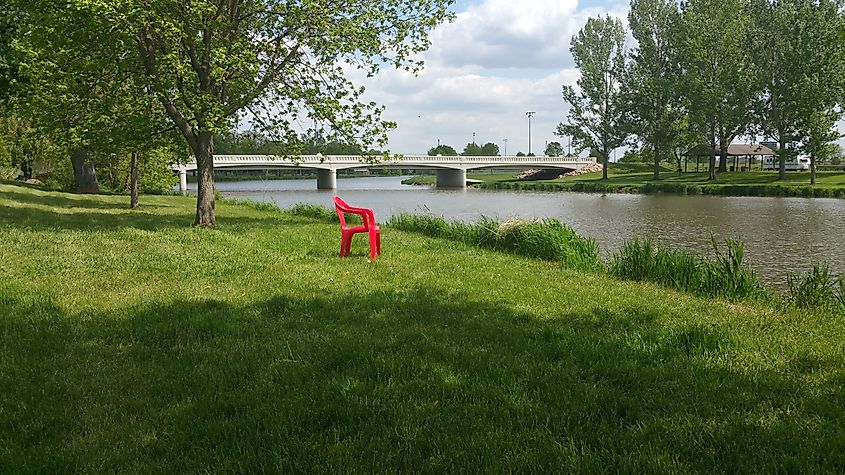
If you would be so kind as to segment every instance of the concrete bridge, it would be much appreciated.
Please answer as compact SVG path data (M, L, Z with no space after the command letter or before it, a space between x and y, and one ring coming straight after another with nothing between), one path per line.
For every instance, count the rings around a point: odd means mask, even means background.
M556 168L565 171L570 171L595 163L595 158L565 157L470 156L448 156L402 155L387 160L371 161L361 156L349 155L305 155L288 157L268 155L214 155L214 169L263 170L285 168L304 168L317 170L317 189L336 189L336 171L354 168L383 167L392 168L435 169L437 173L436 187L461 188L466 186L467 170L490 168L511 168L515 167L534 168ZM180 190L187 191L187 172L197 170L196 161L173 167L178 172L180 177Z

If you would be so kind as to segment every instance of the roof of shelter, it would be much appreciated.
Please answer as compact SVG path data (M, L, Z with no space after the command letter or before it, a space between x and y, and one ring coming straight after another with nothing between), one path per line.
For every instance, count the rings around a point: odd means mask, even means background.
M777 154L773 149L761 144L732 144L728 146L728 156L776 156ZM687 151L684 155L689 156L710 156L710 147L706 144L701 144ZM721 153L718 144L715 148L715 152L718 156Z

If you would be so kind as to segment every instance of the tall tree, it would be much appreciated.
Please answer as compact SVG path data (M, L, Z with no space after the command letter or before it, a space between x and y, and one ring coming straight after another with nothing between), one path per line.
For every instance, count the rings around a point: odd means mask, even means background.
M309 0L159 0L148 2L100 0L71 0L75 7L93 9L101 19L120 26L119 31L132 36L148 82L167 113L193 151L199 169L196 225L214 225L213 164L213 136L230 130L233 119L248 111L256 123L285 134L302 115L328 125L339 142L358 144L363 151L386 145L387 131L396 125L381 118L382 106L362 100L363 89L354 85L346 76L348 69L359 69L371 76L387 65L416 72L423 66L414 56L429 47L428 31L450 16L446 9L454 0L349 0L341 3Z
M845 79L842 74L845 69L845 45L840 37L841 32L845 31L845 22L841 13L843 3L839 0L805 0L800 3L796 20L805 22L806 29L801 32L804 52L801 61L806 69L793 88L798 90L795 111L797 116L796 135L800 140L802 148L810 155L811 165L811 184L816 185L816 170L818 159L824 155L831 142L841 137L834 126L842 117L841 105L845 96Z
M831 33L841 21L841 16L837 11L841 3L837 1L823 0L817 2L810 0L753 0L753 9L756 26L751 50L761 79L763 93L758 106L760 132L774 139L778 144L780 178L785 179L787 160L795 156L794 143L802 140L799 122L809 118L804 103L806 95L801 83L808 77L814 75L819 67L825 68L824 62L836 61L837 54L831 55L831 48L840 48L841 42ZM828 78L835 83L841 73L835 73Z
M628 135L624 123L621 96L621 80L625 72L626 63L624 46L626 34L622 22L609 16L589 18L586 24L572 40L570 50L581 75L577 82L578 90L568 84L563 87L563 99L571 106L565 123L558 124L557 134L561 136L571 136L576 148L594 148L599 151L599 156L604 166L602 179L607 179L610 152L625 142Z
M131 156L130 166L139 167L145 154L162 146L165 132L173 128L150 88L145 85L136 60L117 44L102 41L114 27L93 18L91 9L73 8L64 4L50 8L23 2L20 7L27 8L28 34L18 41L22 57L21 68L27 79L26 97L19 101L43 129L57 136L70 150L77 192L98 192L100 187L95 168L96 161L120 161L120 156ZM140 170L128 170L131 207L137 206L138 183L131 179L140 177Z
M675 45L680 19L677 3L673 0L632 0L628 19L632 34L638 44L631 53L631 62L626 74L625 100L629 115L630 132L651 149L654 164L653 179L660 179L660 161L672 146L678 127L676 123L682 116L678 91L679 68Z
M728 146L749 127L753 117L753 104L759 96L759 82L756 78L757 71L749 52L751 28L751 16L746 0L690 0L683 5L679 50L683 71L684 92L693 128L706 131L707 143L710 149L709 180L716 180L715 156L716 150L720 150L719 172L725 172L728 160Z
M158 0L143 2L132 0L37 0L21 2L30 11L45 12L54 36L75 38L93 48L103 44L112 49L116 58L134 61L133 68L144 78L143 85L149 89L190 147L197 162L199 179L195 225L214 225L216 221L213 190L213 135L228 132L236 119L246 114L264 131L288 137L294 134L295 125L302 116L331 126L326 142L353 143L368 151L387 142L387 131L396 125L381 118L382 107L362 99L364 90L347 79L348 70L358 70L367 75L375 75L384 65L417 72L423 64L414 57L429 46L428 31L451 16L446 9L454 0L348 0L341 3L311 0Z
M820 158L827 154L831 142L842 137L836 129L836 122L840 119L842 114L833 108L826 110L817 110L809 112L802 122L801 126L804 132L804 137L802 143L802 148L810 157L811 185L815 185L817 178L817 166Z

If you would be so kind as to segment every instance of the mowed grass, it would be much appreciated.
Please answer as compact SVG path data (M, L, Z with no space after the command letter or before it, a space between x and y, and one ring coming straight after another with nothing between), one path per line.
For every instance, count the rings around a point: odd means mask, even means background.
M287 213L219 203L217 229L191 228L194 200L180 197L142 197L140 210L127 210L128 197L69 195L0 184L0 473L43 472L510 472L844 472L845 461L845 322L840 315L777 311L765 306L738 306L559 266L555 264L383 228L383 257L368 263L366 240L356 236L350 258L338 259L339 232L335 225Z

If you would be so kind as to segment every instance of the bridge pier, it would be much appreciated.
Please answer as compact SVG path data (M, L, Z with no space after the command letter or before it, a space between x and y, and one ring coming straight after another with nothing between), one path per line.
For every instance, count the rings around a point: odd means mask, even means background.
M439 169L436 173L436 187L441 188L466 188L467 172L463 169Z
M337 187L337 175L336 170L331 170L317 169L317 190L335 190Z
M184 166L180 166L178 171L179 177L179 189L181 194L186 194L188 189L187 186L187 171Z

